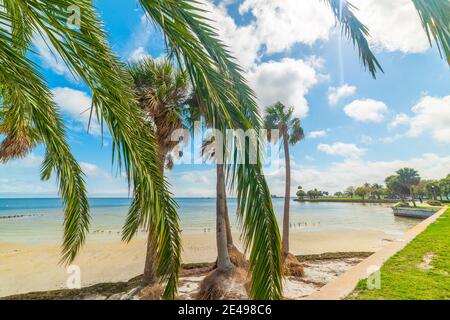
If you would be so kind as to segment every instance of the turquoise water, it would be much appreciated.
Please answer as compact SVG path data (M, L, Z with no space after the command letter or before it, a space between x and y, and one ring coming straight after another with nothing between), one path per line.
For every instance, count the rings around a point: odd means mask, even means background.
M401 218L394 216L389 206L368 204L330 203L299 203L291 201L291 232L336 231L349 230L369 230L382 231L389 235L400 235L419 222L415 219ZM0 199L0 237L0 241L34 243L51 242L60 241L62 234L63 215L60 199ZM90 200L92 221L90 229L92 237L103 238L116 238L120 236L120 231L126 215L130 200L123 198L96 198ZM215 199L178 198L180 220L183 233L203 233L214 232L215 224ZM229 199L229 207L230 217L233 223L233 228L236 228L236 199ZM284 200L276 197L273 202L277 217L281 221ZM8 216L21 216L16 218L1 219Z

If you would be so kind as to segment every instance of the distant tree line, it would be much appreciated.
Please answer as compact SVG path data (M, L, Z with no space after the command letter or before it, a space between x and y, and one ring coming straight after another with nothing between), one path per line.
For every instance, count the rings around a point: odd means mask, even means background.
M343 191L338 191L333 194L333 198L356 198L364 200L367 199L400 199L406 202L406 198L410 198L415 206L415 199L419 199L423 203L423 199L444 200L450 201L450 174L446 177L439 180L426 180L421 178L417 170L410 168L403 168L385 179L385 185L374 183L365 183L360 186L350 186ZM331 193L316 189L305 191L300 185L297 192L297 196L300 200L304 200L305 198L314 199L326 197L329 198Z

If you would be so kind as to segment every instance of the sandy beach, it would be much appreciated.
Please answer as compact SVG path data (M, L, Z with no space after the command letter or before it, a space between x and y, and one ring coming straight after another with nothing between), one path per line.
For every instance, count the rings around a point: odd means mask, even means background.
M0 242L0 297L10 295L22 293L66 288L66 282L69 275L66 268L58 265L60 250L59 244L26 244L7 242ZM145 248L145 237L142 236L128 244L121 243L119 238L104 240L88 240L74 264L80 267L82 286L88 286L96 283L126 281L142 272L143 268ZM350 231L314 232L292 233L291 238L291 251L295 254L318 254L327 252L376 251L391 239L382 231L352 230ZM191 234L183 236L183 263L210 262L215 259L216 254L214 233L195 235ZM234 234L235 239L239 238L239 234Z

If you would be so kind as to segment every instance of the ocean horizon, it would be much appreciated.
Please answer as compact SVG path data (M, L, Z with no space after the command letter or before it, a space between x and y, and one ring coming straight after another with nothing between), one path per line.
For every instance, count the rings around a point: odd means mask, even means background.
M393 215L390 206L377 204L335 203L302 203L291 201L291 232L314 232L356 230L382 231L389 235L399 236L418 222L414 219L400 218ZM0 241L9 242L59 242L62 236L63 213L61 200L57 198L0 198ZM132 198L116 197L89 197L91 218L90 236L102 239L117 238L120 234ZM215 228L215 198L197 198L177 197L178 211L180 219L181 228L185 234L200 234L214 232ZM236 213L236 198L229 197L228 205L233 230L238 230L239 225ZM273 204L279 224L282 218L284 198L272 198Z

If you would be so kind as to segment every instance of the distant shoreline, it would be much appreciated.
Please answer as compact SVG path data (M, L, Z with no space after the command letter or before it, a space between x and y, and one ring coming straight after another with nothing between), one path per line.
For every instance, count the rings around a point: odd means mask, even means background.
M353 203L371 203L390 204L394 204L400 201L397 199L364 199L366 200L360 199L341 199L325 198L321 198L319 199L294 199L294 201L299 202L332 202Z

